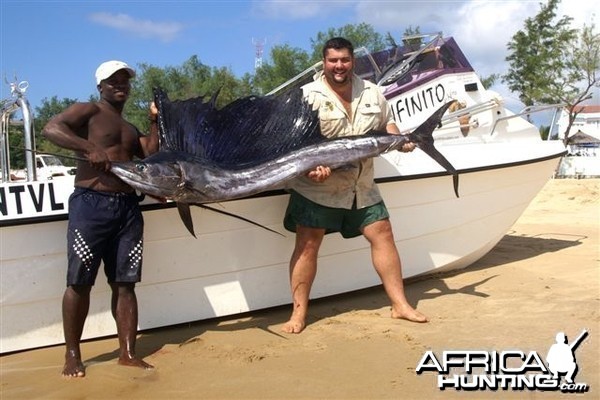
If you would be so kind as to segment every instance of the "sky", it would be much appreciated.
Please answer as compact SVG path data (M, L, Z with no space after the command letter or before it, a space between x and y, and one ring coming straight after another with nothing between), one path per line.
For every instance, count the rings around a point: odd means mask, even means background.
M1 0L0 5L0 99L10 98L10 88L6 82L28 81L27 97L34 108L41 106L42 99L55 97L85 101L96 92L94 73L99 63L114 59L125 61L134 68L143 63L159 67L178 66L195 54L203 64L213 67L227 67L238 77L254 71L257 44L263 44L263 62L269 62L269 50L275 45L286 45L311 52L310 40L320 32L350 24L367 23L384 36L389 31L398 41L407 27L419 28L422 33L443 32L444 36L453 36L479 75L504 74L508 70L506 45L517 31L523 28L525 19L537 15L544 0L419 0L315 0L287 1L255 0L249 1L213 0L106 0L102 1L54 0ZM594 0L561 0L557 15L571 15L573 27L590 26L599 8ZM517 112L521 106L516 96L499 83L492 87L504 97L510 110ZM598 104L598 95L592 102Z

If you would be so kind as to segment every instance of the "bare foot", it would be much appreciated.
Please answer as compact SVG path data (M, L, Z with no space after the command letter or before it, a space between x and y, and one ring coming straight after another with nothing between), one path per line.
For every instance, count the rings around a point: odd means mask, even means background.
M120 357L118 361L119 364L124 366L128 366L137 367L145 369L152 369L155 367L150 364L147 363L141 359L140 359L136 357Z
M305 327L305 322L304 318L292 316L289 321L284 324L280 330L286 333L297 334L303 331Z
M397 319L404 319L413 322L424 323L429 321L427 317L423 314L418 311L407 304L395 307L392 307L392 312L391 317Z
M62 373L62 376L68 378L85 377L85 367L82 362L80 358L72 355L67 355L65 358L65 362Z

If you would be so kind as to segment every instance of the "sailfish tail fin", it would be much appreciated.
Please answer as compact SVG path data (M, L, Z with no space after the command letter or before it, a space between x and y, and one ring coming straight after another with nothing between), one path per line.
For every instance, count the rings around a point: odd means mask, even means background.
M443 115L447 110L456 100L453 100L443 105L436 111L423 123L409 134L407 135L412 143L413 141L421 150L427 154L450 173L453 175L453 186L456 197L459 197L458 189L459 181L458 174L456 170L452 165L434 146L433 132L437 127L441 126L441 119Z

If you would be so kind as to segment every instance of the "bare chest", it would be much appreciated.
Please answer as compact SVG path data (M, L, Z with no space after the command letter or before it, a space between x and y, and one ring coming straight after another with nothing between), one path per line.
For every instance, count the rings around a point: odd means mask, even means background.
M354 120L353 119L352 110L352 102L345 99L340 98L342 105L348 116L350 121Z
M136 152L139 141L137 129L118 115L105 114L96 116L90 123L88 129L88 139L106 151L116 154L117 153L126 158L130 158Z

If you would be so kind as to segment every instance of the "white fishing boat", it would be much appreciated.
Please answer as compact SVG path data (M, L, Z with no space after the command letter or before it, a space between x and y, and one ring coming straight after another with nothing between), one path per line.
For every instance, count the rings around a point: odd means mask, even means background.
M458 99L461 107L445 115L442 126L433 134L438 148L460 173L459 197L455 196L451 175L418 149L411 153L390 152L376 159L376 177L389 210L406 277L465 267L482 257L497 244L552 175L565 149L560 141L541 141L537 128L520 115L505 109L501 97L483 87L478 77L452 38L435 37L432 41L418 43L413 51L408 46L362 57L357 62L357 72L379 83L402 129L414 128L442 104L452 99ZM192 237L181 222L174 204L142 203L146 222L143 281L137 286L140 330L246 312L290 303L288 276L288 263L294 244L294 235L283 230L282 221L288 197L284 191L272 191L248 198L213 205L228 212L249 218L284 235L278 235L246 222L199 208L192 210L197 239ZM1 353L63 343L61 300L65 285L66 257L67 201L73 185L72 176L57 177L51 180L36 180L33 154L27 154L27 180L13 181L9 173L7 128L10 115L18 109L22 110L27 147L34 148L31 113L22 86L13 85L13 99L2 104L2 182L0 186L1 263L0 278ZM362 237L346 240L336 234L327 236L321 250L318 275L312 291L313 299L378 285L380 281L371 265L369 246ZM110 290L101 272L92 293L90 310L83 334L84 339L117 334L110 310Z

